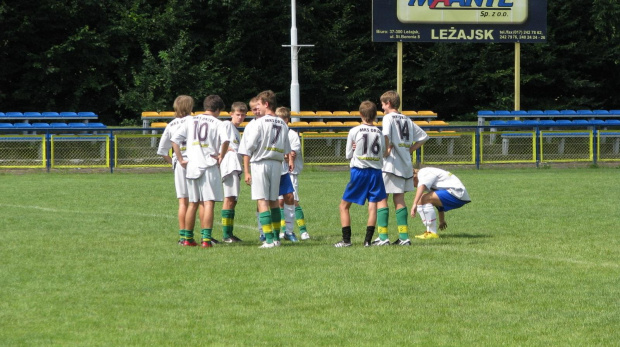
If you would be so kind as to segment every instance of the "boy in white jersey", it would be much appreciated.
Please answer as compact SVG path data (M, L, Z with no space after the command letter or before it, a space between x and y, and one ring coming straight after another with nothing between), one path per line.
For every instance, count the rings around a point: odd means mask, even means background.
M271 248L279 245L280 215L278 200L282 163L285 154L290 152L290 145L287 134L289 129L285 122L275 116L276 96L271 90L262 92L257 95L257 106L262 117L245 127L242 144L239 149L239 153L249 158L244 158L244 164L248 161L252 164L244 166L244 181L251 186L252 199L257 201L260 221L266 241L260 248Z
M219 166L228 148L228 144L232 140L223 128L221 121L216 118L224 107L222 99L217 94L205 97L204 104L205 113L187 119L179 128L172 137L173 147L177 159L186 169L186 175L188 186L189 205L186 215L186 228L190 231L188 237L190 245L195 246L196 244L193 238L193 232L195 213L199 205L203 205L203 212L201 218L202 247L212 247L211 232L212 234L215 201L223 201L223 191ZM187 161L183 158L180 149L180 144L186 142Z
M224 158L221 163L220 168L222 179L224 195L224 200L221 212L223 231L223 241L227 243L240 242L242 241L233 234L234 226L235 209L240 190L240 176L243 171L242 166L242 156L238 154L238 151L241 137L238 128L245 119L247 112L247 105L242 102L234 102L231 106L231 113L230 111L231 120L222 122L227 128L230 123L230 129L233 133L233 140L229 143L228 152L224 154Z
M392 193L399 237L393 245L411 245L408 234L407 207L405 201L405 192L414 191L412 154L428 140L429 136L418 126L412 122L410 118L399 113L400 97L396 91L387 91L380 98L385 115L382 120L382 124L388 154L383 163L383 179L388 196ZM389 245L388 230L389 208L379 208L377 213L379 237L372 244L378 246Z
M283 163L283 172L287 173L294 189L293 193L280 196L279 200L282 217L281 224L281 234L284 238L293 242L298 241L294 232L294 226L293 222L296 221L300 231L301 240L306 240L310 238L308 234L302 207L299 204L299 191L298 176L301 172L303 168L303 161L301 153L301 143L300 138L296 131L289 129L288 134L289 141L291 145L291 152L287 155L291 156L294 163L294 171L288 172L289 167L286 159ZM290 110L285 107L280 107L276 109L276 115L288 124L290 123ZM283 175L280 180L287 179Z
M157 154L163 157L166 162L172 165L174 176L176 195L179 203L178 212L179 234L180 238L178 244L187 246L187 239L185 221L188 204L188 197L187 184L185 176L185 169L178 162L176 156L172 157L168 154L172 146L171 137L178 128L185 120L186 116L191 115L194 105L194 101L191 96L181 95L174 100L173 106L175 114L175 118L166 126L159 143ZM185 158L186 144L184 142L180 144L180 148L183 158Z
M369 101L363 101L359 108L362 124L351 129L347 137L346 158L350 160L350 180L346 187L339 207L343 239L333 246L338 247L351 247L351 234L350 207L353 202L363 206L366 200L369 200L367 228L364 245L369 247L374 231L377 218L377 208L383 208L387 207L386 193L381 173L383 159L386 154L385 140L380 129L373 125L377 112L376 105Z
M426 232L420 235L416 235L416 238L423 239L432 239L439 238L437 231L437 216L435 212L435 206L439 212L439 229L443 230L447 228L444 212L454 209L459 208L472 201L464 185L456 176L449 172L438 168L427 167L419 170L414 170L414 184L417 188L411 211L411 216L415 217L416 211L419 213L423 223L426 227Z

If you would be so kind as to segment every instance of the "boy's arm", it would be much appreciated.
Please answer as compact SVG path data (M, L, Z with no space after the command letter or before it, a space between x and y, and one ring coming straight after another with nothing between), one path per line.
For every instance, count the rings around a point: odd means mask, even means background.
M230 141L224 141L221 146L220 152L218 158L218 166L222 162L224 158L228 151Z
M439 223L439 228L440 230L444 230L447 228L447 224L445 220L445 212L443 211L438 211Z
M252 180L250 172L250 158L248 155L244 155L243 157L244 171L244 180L247 185L251 185Z
M418 141L412 144L412 146L410 148L410 153L413 154L417 149L421 148L424 143L429 139L427 138L421 141Z
M185 169L188 162L184 160L181 152L179 144L175 143L177 142L172 142L172 148L176 157L178 162L182 165Z
M417 187L416 192L416 194L413 200L410 216L415 217L415 215L417 211L417 206L422 196L427 189L426 185L421 184Z
M354 139L352 133L352 131L350 131L347 138L346 151L346 159L350 159L353 157L354 151L355 150L353 146L354 146Z

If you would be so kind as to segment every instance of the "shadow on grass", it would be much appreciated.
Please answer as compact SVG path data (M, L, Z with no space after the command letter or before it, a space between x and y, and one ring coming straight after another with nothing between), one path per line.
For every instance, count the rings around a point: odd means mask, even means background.
M441 233L440 238L459 238L472 239L485 238L489 238L493 237L492 235L488 234L472 234L462 233L460 234L442 234Z

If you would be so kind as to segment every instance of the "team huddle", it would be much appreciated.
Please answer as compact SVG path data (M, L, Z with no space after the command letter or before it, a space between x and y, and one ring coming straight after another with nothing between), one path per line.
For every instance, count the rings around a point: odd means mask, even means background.
M166 126L157 153L173 166L176 192L178 200L179 244L185 246L198 246L194 236L196 212L199 216L202 247L209 247L218 242L212 235L215 202L223 202L221 213L224 243L242 242L234 233L235 208L240 190L242 173L244 182L251 186L251 198L257 202L257 221L263 248L279 247L281 239L298 242L294 230L295 222L299 228L301 241L311 239L306 227L303 210L299 204L299 187L298 176L303 168L300 136L288 127L291 112L285 107L276 108L276 94L269 90L260 93L249 102L255 118L245 126L242 138L237 129L244 120L248 111L244 102L235 102L231 107L230 122L217 119L226 106L218 95L207 96L204 101L204 113L191 117L194 104L192 97L181 95L174 102L175 119ZM428 140L428 135L408 118L398 113L400 98L396 92L389 91L380 96L384 113L382 129L373 125L377 114L376 105L369 101L361 102L360 109L362 124L351 129L347 137L346 156L350 161L350 181L347 185L340 204L342 239L335 247L351 247L351 227L349 210L352 203L363 205L369 201L365 246L377 246L390 245L388 234L389 210L387 200L389 194L393 194L399 238L392 245L411 245L407 224L408 213L404 194L417 188L410 215L414 217L418 212L427 231L415 237L422 239L438 238L436 206L439 213L439 229L447 228L443 212L462 206L470 201L467 191L459 179L447 171L435 168L413 169L412 154ZM377 223L379 238L372 240ZM173 156L168 155L172 147Z

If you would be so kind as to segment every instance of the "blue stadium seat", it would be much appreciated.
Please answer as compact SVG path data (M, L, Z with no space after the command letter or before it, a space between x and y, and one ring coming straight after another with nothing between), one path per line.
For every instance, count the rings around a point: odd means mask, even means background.
M524 125L523 121L517 120L509 120L505 122L507 123L505 124L510 125Z
M577 120L573 120L572 123L574 125L588 125L590 124L588 120L582 119L575 119Z
M592 111L594 116L601 115L609 115L609 111L607 110L594 110Z
M43 112L42 115L44 117L59 117L59 116L58 112Z
M502 120L493 120L489 122L491 126L496 125L506 125L506 121Z
M32 124L28 123L14 123L13 126L15 128L31 128L32 126Z
M41 113L37 112L24 112L24 116L27 117L40 117L42 116Z
M526 120L524 120L523 123L525 125L537 126L539 125L539 121L538 120L534 120L528 119Z
M620 125L620 120L614 119L609 119L605 120L605 125Z
M609 113L611 115L616 115L620 116L620 110L610 110Z
M494 111L488 110L480 110L479 112L478 110L478 115L483 115L487 116L494 115L495 113Z
M561 110L560 113L562 115L575 115L578 113L574 110L570 110L566 109L565 110Z
M495 114L497 116L509 116L511 115L511 111L503 110L498 110L500 111L495 111L494 115Z
M558 125L571 125L573 121L565 119L560 119L562 120L557 120L556 123Z
M63 117L76 117L79 115L75 112L60 112L60 116Z
M533 116L539 116L544 115L544 112L541 110L530 110L526 113L528 113L528 115Z
M511 111L511 114L516 117L525 116L529 115L528 114L527 111L519 110L513 110L515 111Z
M540 126L551 126L556 125L557 122L553 120L549 119L542 119L544 120L540 120L539 123Z
M32 128L48 128L51 126L47 123L39 122L35 123L32 123Z
M4 112L0 112L0 117L5 117L6 116Z
M548 116L553 116L560 115L560 112L557 110L544 110L544 114Z
M13 124L11 123L0 123L0 128L13 128Z
M66 128L69 126L65 123L57 122L53 123L50 123L50 127L57 128Z
M78 112L77 116L80 117L97 117L97 115L93 112Z
M22 112L7 112L5 113L6 117L22 117L24 116Z
M592 116L593 114L594 113L590 110L578 110L577 109L576 114L581 115L588 116Z
M605 121L601 119L593 119L588 121L590 125L604 125L605 123Z
M83 128L87 127L87 124L83 123L75 122L70 122L72 123L68 123L68 127L71 128Z
M102 123L98 122L93 122L95 123L88 123L87 126L93 128L107 128L107 126Z

